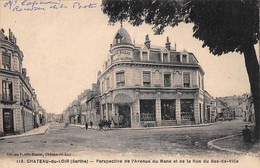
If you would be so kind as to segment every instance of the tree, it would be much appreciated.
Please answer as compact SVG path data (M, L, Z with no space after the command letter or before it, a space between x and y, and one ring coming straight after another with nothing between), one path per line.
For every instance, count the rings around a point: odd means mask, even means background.
M154 34L160 34L164 32L164 28L168 26L175 27L181 22L189 23L193 23L193 36L203 42L202 48L208 46L211 53L218 56L230 52L238 52L244 55L245 62L250 84L255 110L255 135L257 140L259 140L259 101L259 66L255 52L254 45L259 41L259 7L258 0L178 0L102 0L102 9L104 13L108 15L110 24L113 24L119 21L127 21L134 26L139 26L144 22L153 26Z

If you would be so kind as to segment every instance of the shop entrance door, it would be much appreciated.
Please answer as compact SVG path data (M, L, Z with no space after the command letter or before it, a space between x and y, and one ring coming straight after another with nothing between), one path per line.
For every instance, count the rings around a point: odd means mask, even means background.
M13 110L11 109L3 109L3 121L4 133L5 135L9 134L13 134L14 132L13 114Z
M122 128L131 127L131 121L130 106L128 105L121 105L123 106L119 106L119 111L118 109L119 117L119 127L124 127Z

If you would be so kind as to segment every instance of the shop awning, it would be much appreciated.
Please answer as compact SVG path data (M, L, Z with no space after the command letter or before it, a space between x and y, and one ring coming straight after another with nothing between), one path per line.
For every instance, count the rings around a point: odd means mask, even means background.
M113 102L115 104L130 104L134 102L132 98L128 95L124 94L120 93L122 94L118 94L114 97Z

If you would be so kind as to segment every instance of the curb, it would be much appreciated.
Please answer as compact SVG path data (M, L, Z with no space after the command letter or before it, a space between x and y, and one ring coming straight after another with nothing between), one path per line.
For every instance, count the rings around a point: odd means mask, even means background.
M213 125L211 122L210 124L206 124L194 125L187 125L173 126L169 126L153 127L149 127L133 128L112 128L112 130L141 130L156 129L166 129L177 128L181 128L196 127L201 127Z
M238 151L239 150L234 150L226 148L221 147L213 144L215 143L213 142L226 139L232 138L236 135L231 135L229 136L228 136L212 140L207 143L207 147L211 149L213 149L213 148L218 150L232 153L239 154L249 155L254 157L258 157L258 155L253 153L247 152L249 153Z
M42 135L46 133L49 128L50 124L51 123L48 123L45 130L41 132L33 134L30 134L26 135L25 133L17 135L13 135L5 137L0 137L0 140L2 140L16 138L24 137L36 135Z
M201 127L213 125L218 124L215 122L213 123L202 124L196 125L187 125L171 126L167 126L153 127L149 127L133 128L112 128L109 130L140 130L155 129L164 129L177 128L181 128L196 127ZM85 128L85 126L83 125L73 125L69 124L69 126L78 127ZM92 128L95 129L99 129L97 128Z

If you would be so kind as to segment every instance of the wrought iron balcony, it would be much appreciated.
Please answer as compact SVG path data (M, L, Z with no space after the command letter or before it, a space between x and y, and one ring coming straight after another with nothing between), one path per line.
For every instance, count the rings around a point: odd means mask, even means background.
M17 100L16 95L12 96L14 95L3 94L0 94L0 99L1 103L6 104L13 104L17 102Z

